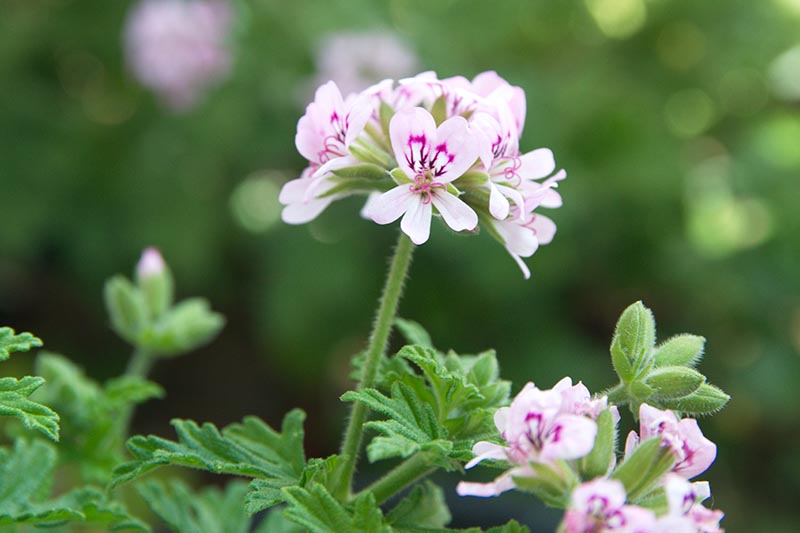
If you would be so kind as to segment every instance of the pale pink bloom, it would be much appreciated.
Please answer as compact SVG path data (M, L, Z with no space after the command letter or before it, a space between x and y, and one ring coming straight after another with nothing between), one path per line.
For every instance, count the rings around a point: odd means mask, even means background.
M691 479L708 469L715 459L717 448L715 444L704 437L695 419L688 418L679 420L673 412L669 410L663 411L643 403L639 410L640 428L640 434L631 431L626 439L625 452L626 456L633 451L640 441L644 441L654 437L660 436L664 445L669 447L676 458L676 462L671 471L687 479Z
M600 533L605 532L628 533L642 533L650 531L656 520L655 513L648 509L632 505L625 505L626 495L623 485L617 480L597 479L582 484L575 488L571 495L570 506L564 516L564 533Z
M660 533L686 532L691 533L721 533L725 530L720 528L720 522L724 517L724 513L718 510L712 510L703 506L701 502L710 497L710 489L707 482L699 482L691 483L679 475L669 473L664 480L664 487L668 504L668 514L659 519L655 532Z
M515 487L512 477L522 477L535 475L527 466L529 462L551 463L557 460L577 459L589 453L593 447L597 431L597 425L593 418L608 404L606 399L592 400L586 388L580 383L573 386L568 376L549 390L540 390L532 383L528 383L514 399L509 407L500 408L494 415L495 425L508 446L502 446L485 441L477 442L472 451L475 457L464 466L468 469L487 459L505 460L513 464L513 468L488 484L472 483L460 483L456 491L461 495L473 495L478 496L495 495Z
M317 78L320 83L329 80L334 80L344 95L360 92L369 86L385 78L397 78L409 76L417 70L419 61L414 52L406 42L391 32L361 32L347 31L328 35L321 40L316 50Z
M325 195L337 184L329 179L331 175L327 174L317 177L313 177L314 168L310 167L303 171L300 178L287 182L280 191L279 202L285 205L281 215L283 222L290 224L304 224L314 219L335 200L343 198L345 193Z
M142 0L129 12L124 33L125 48L127 63L139 82L155 92L166 106L175 110L186 110L195 104L209 87L227 76L232 62L230 47L228 43L232 19L231 9L224 0Z
M306 112L298 122L295 143L298 150L311 164L319 166L313 174L320 175L331 169L331 165L334 160L350 155L349 147L361 134L372 113L372 109L366 96L351 96L344 100L336 84L331 81L317 88L314 101L307 106Z
M380 224L389 224L402 216L401 229L418 245L426 242L429 236L432 211L434 206L447 225L456 231L474 230L478 222L477 213L448 189L448 184L462 175L472 166L477 158L477 145L465 119L458 116L445 121L437 128L434 120L429 112L421 108L414 108L396 113L390 123L391 144L399 167L409 180L384 193L372 202L369 214L372 220Z
M148 247L143 252L137 265L137 275L138 279L143 279L148 277L159 276L165 271L166 266L163 258L158 249L154 247Z

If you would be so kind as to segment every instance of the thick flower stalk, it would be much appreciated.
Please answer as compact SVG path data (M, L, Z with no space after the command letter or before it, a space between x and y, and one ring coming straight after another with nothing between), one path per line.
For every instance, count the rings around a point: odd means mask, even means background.
M155 92L166 107L176 111L186 110L197 104L209 87L225 78L230 70L232 58L229 42L233 13L226 0L142 0L129 12L124 32L124 40L127 63L134 76L141 84Z
M530 468L531 463L553 463L559 460L571 460L586 456L593 448L598 429L595 420L599 414L607 408L607 398L592 399L588 390L581 382L573 386L571 378L565 377L550 390L541 390L529 382L515 398L509 407L499 409L495 415L495 424L507 447L482 440L474 445L473 452L476 457L466 464L467 470L488 459L502 460L510 463L513 467L490 483L460 482L456 491L463 496L496 496L516 487L514 478L536 477L536 472Z
M518 147L526 115L525 94L493 72L484 72L471 81L460 76L441 80L432 71L399 81L385 80L358 93L343 95L332 81L322 86L298 123L296 146L309 163L300 177L285 184L279 199L285 206L282 216L287 223L300 224L313 220L333 201L355 194L369 195L362 216L384 225L401 219L400 227L417 246L429 240L432 218L440 218L455 232L478 232L479 224L505 247L528 278L531 272L521 259L532 255L540 245L549 243L557 230L553 221L534 210L560 207L562 200L556 189L567 173L557 171L551 150L543 148L522 154Z

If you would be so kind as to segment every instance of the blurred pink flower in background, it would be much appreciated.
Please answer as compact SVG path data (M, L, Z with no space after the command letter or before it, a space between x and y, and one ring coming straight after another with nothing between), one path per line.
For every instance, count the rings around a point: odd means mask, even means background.
M317 72L310 84L312 88L331 80L335 81L344 96L362 91L373 84L387 78L400 78L412 75L419 70L419 61L414 51L407 43L391 32L373 31L364 32L346 31L327 35L320 40L316 48L315 59Z
M144 86L154 91L165 106L175 111L184 111L198 103L208 88L226 77L230 70L232 58L228 40L232 23L232 12L229 5L223 0L142 0L129 12L124 31L124 42L127 63L135 78Z

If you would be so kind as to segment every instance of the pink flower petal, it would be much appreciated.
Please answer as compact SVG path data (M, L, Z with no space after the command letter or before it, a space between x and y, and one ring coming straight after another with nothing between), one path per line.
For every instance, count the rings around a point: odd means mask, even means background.
M498 220L505 220L509 213L510 205L507 199L500 191L494 183L490 181L489 184L490 191L489 204L489 210L491 215Z
M538 214L534 214L532 223L527 226L531 227L534 231L539 244L544 245L549 244L554 238L556 231L556 225L550 218Z
M390 121L390 138L395 157L399 167L410 179L417 175L419 169L414 167L418 165L425 155L430 153L436 134L436 124L430 113L421 108L417 107L397 112Z
M374 221L379 224L388 224L393 222L402 216L407 210L412 203L416 203L415 195L409 190L408 185L400 185L382 194L373 200L369 208L368 216Z
M464 174L475 163L479 156L480 148L477 140L470 130L467 121L459 115L449 119L442 123L436 131L435 141L432 147L433 151L431 156L437 168L441 168L441 173L437 176L436 181L444 183L452 181ZM441 167L437 164L446 156L451 161ZM441 146L444 150L443 154L437 158L435 156Z
M484 460L491 459L503 460L507 458L507 448L491 443L484 441L482 441L475 444L472 449L472 453L476 456L465 465L465 469L470 469L472 468Z
M522 165L519 171L520 175L526 179L538 179L546 177L553 173L555 169L555 163L552 151L546 148L541 148L522 155L520 158Z
M552 438L543 447L541 455L543 460L562 459L574 459L585 456L592 450L597 432L597 423L587 417L575 415L559 415L556 420Z

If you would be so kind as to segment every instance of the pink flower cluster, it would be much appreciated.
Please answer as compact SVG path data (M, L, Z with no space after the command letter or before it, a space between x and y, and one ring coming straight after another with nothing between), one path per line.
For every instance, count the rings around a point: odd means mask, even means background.
M565 486L572 487L568 507L560 531L567 533L720 533L719 524L724 515L721 511L708 509L700 503L711 495L708 483L687 481L707 470L716 457L716 446L703 435L694 419L679 420L671 411L662 411L646 404L640 407L640 432L630 432L626 443L625 460L633 453L641 440L660 439L662 450L669 450L674 459L671 467L646 496L649 501L658 501L652 495L660 493L669 505L665 513L629 501L623 483L613 477L614 460L604 476L578 484L573 481L581 475L575 460L586 456L593 450L598 430L596 419L605 410L610 409L615 425L620 421L616 406L609 405L606 397L593 398L586 387L580 383L573 385L571 378L565 377L550 390L541 390L531 383L527 384L508 407L500 408L495 415L495 424L506 446L484 441L476 443L472 450L475 457L465 465L468 470L486 459L509 462L511 467L490 483L460 482L456 490L460 496L497 496L516 487L515 479L536 477L540 475L532 465L543 463L556 467L554 471L563 473Z
M515 487L513 478L536 476L529 463L550 463L557 460L570 460L585 456L592 450L597 432L596 417L608 407L607 398L592 399L588 390L581 382L573 386L571 378L565 377L550 390L540 390L532 383L528 383L514 399L509 407L500 408L495 415L495 425L508 446L502 446L484 441L476 443L472 450L475 456L465 467L469 469L486 459L506 460L514 466L492 482L488 483L460 482L456 490L460 496L496 496ZM616 407L612 407L616 419L618 415Z
M432 216L437 215L454 231L477 231L479 220L504 245L528 278L529 270L520 258L532 256L540 244L550 243L556 231L551 219L534 212L539 207L559 208L563 200L555 189L567 173L557 172L552 152L544 148L521 154L519 144L526 112L525 93L493 72L483 72L470 81L460 76L441 80L431 71L401 81L385 80L357 94L343 96L333 81L321 86L297 126L296 147L310 164L298 179L286 183L280 195L285 223L301 224L314 219L333 201L355 193L371 193L363 214L381 225L401 220L401 229L418 246L429 239ZM382 178L365 187L364 179L347 181L356 167L369 163L385 170Z
M210 86L224 78L230 70L232 60L228 41L232 22L232 11L225 0L141 0L128 15L124 35L127 62L136 79L143 85L154 91L166 106L176 111L185 110L196 104Z

